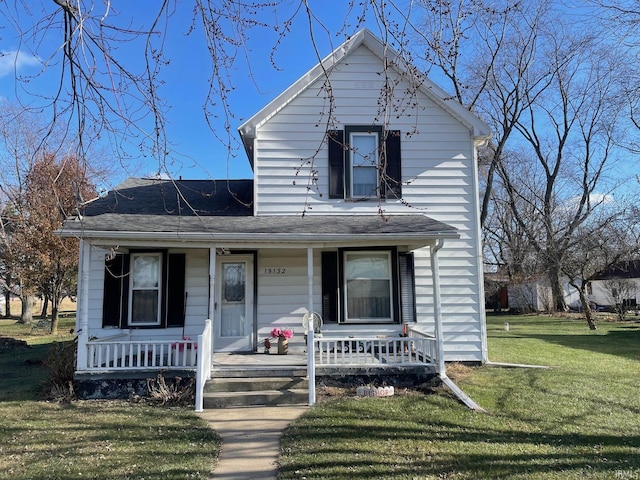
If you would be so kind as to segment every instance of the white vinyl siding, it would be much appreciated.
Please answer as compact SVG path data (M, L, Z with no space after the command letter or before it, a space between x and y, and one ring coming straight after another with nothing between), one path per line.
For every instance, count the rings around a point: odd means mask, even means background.
M124 331L133 339L138 338L151 339L158 338L162 339L172 336L179 338L184 335L194 338L201 332L204 325L204 320L208 318L208 293L209 283L208 260L208 249L170 249L168 253L185 253L186 269L185 288L186 294L185 327L178 327L151 329L133 329ZM105 255L110 251L99 247L91 246L90 251L88 301L88 318L90 334L99 337L109 336L116 333L117 329L110 327L102 328L102 315ZM82 320L78 316L78 322Z
M256 199L255 210L257 215L372 214L377 214L379 208L386 214L423 214L457 228L461 236L459 240L447 240L439 253L445 353L447 360L482 361L484 301L481 283L482 271L479 240L478 197L475 160L471 133L467 127L421 92L406 99L404 115L389 115L390 121L384 129L401 131L402 195L404 202L392 198L362 202L328 198L328 146L323 141L326 129L326 113L328 105L322 89L323 78L305 90L257 128L255 144L255 177ZM331 70L332 93L335 99L331 129L340 129L350 125L371 125L372 118L381 118L378 101L384 80L379 59L363 45L349 55L348 60ZM429 248L415 251L416 320L428 329L433 328L433 295ZM341 325L327 327L329 333L340 328L342 333L366 330L381 335L385 326ZM394 87L397 97L401 97L408 84L402 80ZM390 71L392 84L396 78Z

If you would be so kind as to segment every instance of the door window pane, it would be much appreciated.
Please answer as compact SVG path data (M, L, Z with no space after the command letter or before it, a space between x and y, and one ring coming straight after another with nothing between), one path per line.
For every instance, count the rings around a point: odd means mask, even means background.
M246 264L243 262L235 263L222 263L222 286L221 318L220 337L241 337L248 334L248 330L246 314Z

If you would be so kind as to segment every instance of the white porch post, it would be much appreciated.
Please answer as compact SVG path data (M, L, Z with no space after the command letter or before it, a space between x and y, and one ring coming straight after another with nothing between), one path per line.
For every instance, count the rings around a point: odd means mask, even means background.
M309 318L307 334L307 350L308 368L309 390L309 405L314 405L316 400L315 381L315 356L314 341L313 308L313 248L309 247L307 249L308 288L308 306Z
M434 310L435 330L437 355L438 369L439 376L446 376L443 340L442 315L440 285L438 251L442 248L444 241L439 239L436 244L430 247L430 255L432 275L434 302Z
M88 306L89 272L90 268L91 246L80 238L79 249L80 256L79 261L79 274L78 295L80 296L79 303L79 309L76 321L76 326L78 337L77 361L76 370L87 370L88 366L87 349L89 333L88 316Z
M210 330L211 340L210 338L212 353L213 356L214 346L213 342L214 336L213 329L215 324L214 320L215 316L215 303L216 259L216 247L210 247L209 258L209 294L208 317L212 322L212 327Z

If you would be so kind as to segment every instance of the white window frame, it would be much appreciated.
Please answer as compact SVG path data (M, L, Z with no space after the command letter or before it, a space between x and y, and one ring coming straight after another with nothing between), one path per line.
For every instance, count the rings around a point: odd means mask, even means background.
M377 131L368 132L362 131L350 131L348 140L350 148L349 149L349 157L350 181L349 190L351 198L380 198L379 154L380 138ZM366 195L358 195L354 194L354 186L355 170L358 168L372 168L375 170L376 182L375 190ZM354 137L374 137L375 141L375 148L373 152L367 152L367 157L372 160L372 166L356 166L356 154L358 153L354 147Z
M394 312L393 277L393 273L392 250L349 250L344 252L342 260L344 271L344 276L342 288L343 292L344 312L344 323L373 323L390 324L395 323ZM350 318L348 311L348 290L347 286L349 279L347 275L348 256L361 255L366 254L379 256L383 254L387 257L387 263L388 277L387 277L389 292L389 310L390 316L385 318L374 317L358 318ZM379 278L368 278L362 277L358 280L379 280Z
M128 315L128 324L133 327L142 326L159 326L161 322L162 288L163 256L161 252L146 252L142 253L131 253L131 258L130 263L131 267L131 278L129 284ZM155 322L145 322L135 321L133 313L133 299L135 291L157 291L156 320ZM157 286L153 287L137 288L134 287L136 271L135 270L135 260L139 257L154 257L158 259L157 278Z

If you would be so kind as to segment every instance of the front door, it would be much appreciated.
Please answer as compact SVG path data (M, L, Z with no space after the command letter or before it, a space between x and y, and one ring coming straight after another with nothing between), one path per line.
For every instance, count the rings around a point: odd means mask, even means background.
M253 351L253 345L253 257L246 255L226 255L217 258L216 275L216 307L214 325L214 351L234 352Z

